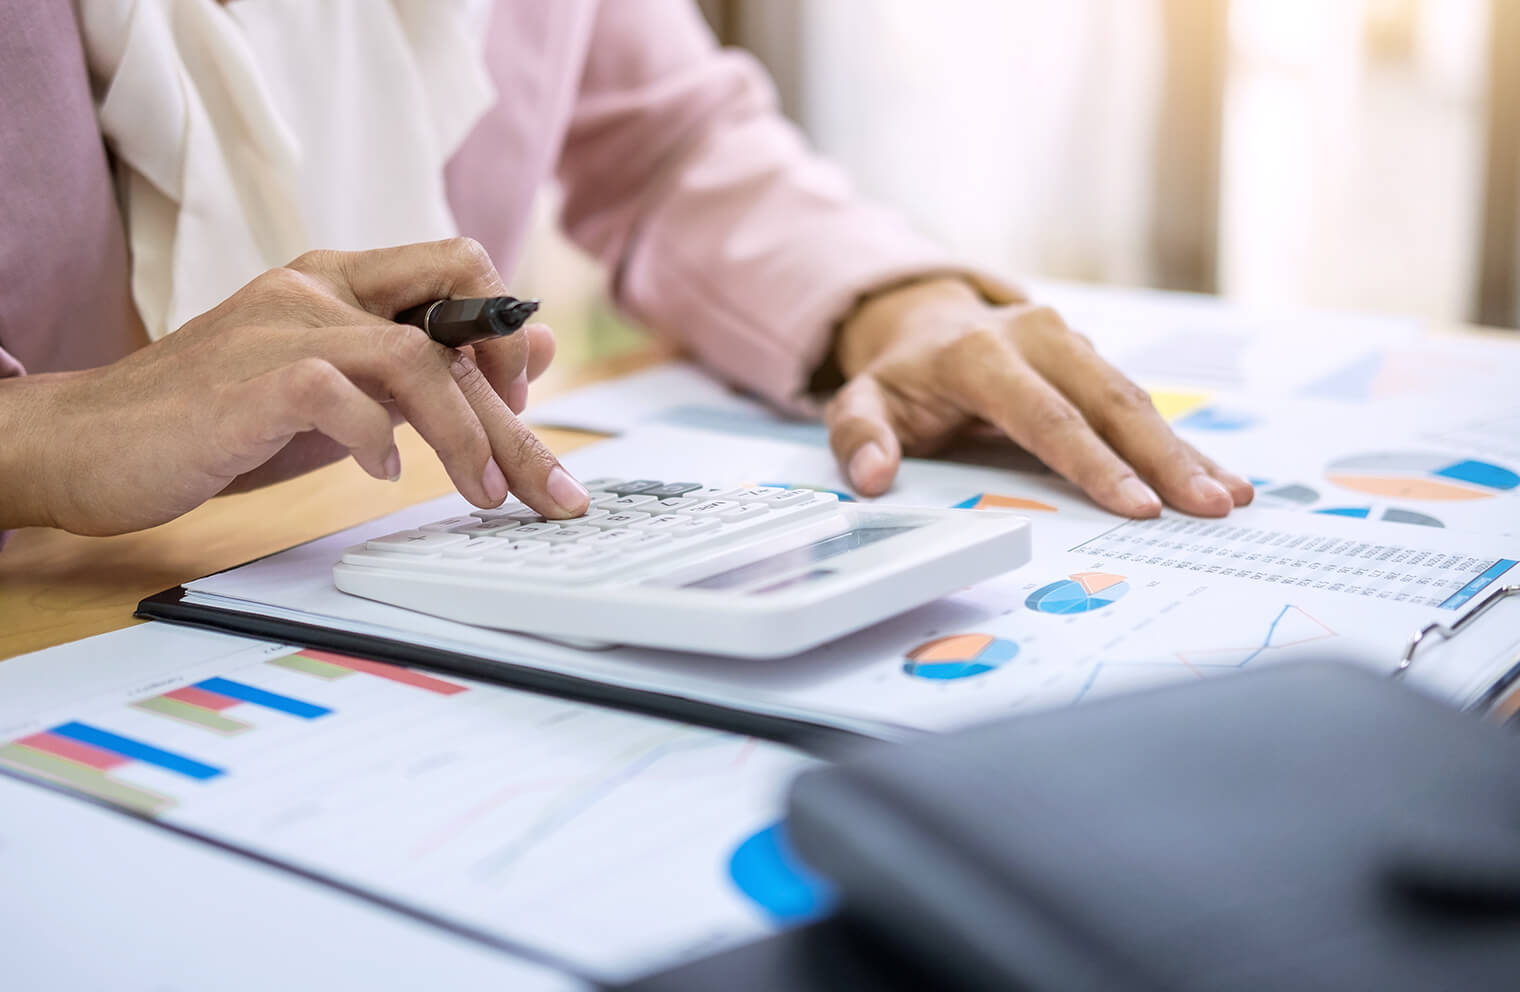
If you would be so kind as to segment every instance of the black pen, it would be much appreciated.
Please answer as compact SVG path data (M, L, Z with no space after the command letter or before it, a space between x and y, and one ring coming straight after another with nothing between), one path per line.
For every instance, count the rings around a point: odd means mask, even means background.
M415 326L423 330L434 340L446 346L455 348L511 334L519 330L538 309L539 300L521 300L508 296L488 298L436 300L407 309L396 315L395 321Z

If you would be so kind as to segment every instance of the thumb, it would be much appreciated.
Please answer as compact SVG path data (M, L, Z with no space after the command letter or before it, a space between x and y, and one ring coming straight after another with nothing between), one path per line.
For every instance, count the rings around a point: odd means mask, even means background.
M901 445L891 423L888 399L879 382L869 374L862 374L851 380L836 393L825 412L831 447L842 473L852 487L865 496L874 497L886 492L895 477L901 458Z

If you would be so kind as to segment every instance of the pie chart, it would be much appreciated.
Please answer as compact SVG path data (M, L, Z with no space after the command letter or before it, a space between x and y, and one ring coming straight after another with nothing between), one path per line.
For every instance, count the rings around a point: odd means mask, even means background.
M1435 527L1445 527L1444 523L1435 517L1415 511L1394 507L1387 507L1380 510L1375 507L1359 506L1361 507L1338 507L1315 510L1315 514L1361 519L1379 519L1390 522Z
M747 837L731 854L728 865L729 877L735 886L774 920L783 923L803 921L823 914L833 903L832 887L799 859L788 841L783 823L777 822Z
M1103 608L1116 602L1129 592L1129 586L1125 576L1098 572L1080 572L1042 587L1031 594L1026 600L1027 607L1038 612L1059 615L1080 614Z
M1362 455L1337 460L1328 467L1327 476L1333 483L1344 488L1385 498L1439 501L1484 500L1520 487L1520 475L1505 467L1487 462L1426 452L1394 452Z
M1059 512L1057 507L1044 502L992 493L979 493L954 505L955 509L999 509L1022 510L1042 512Z
M971 677L989 672L1014 659L1020 650L1017 643L989 635L972 633L948 636L929 641L915 648L907 654L903 669L906 674L923 679L946 681Z

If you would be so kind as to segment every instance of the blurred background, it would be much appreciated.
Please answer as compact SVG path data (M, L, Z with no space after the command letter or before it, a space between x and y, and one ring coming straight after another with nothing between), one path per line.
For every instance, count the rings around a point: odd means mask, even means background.
M999 273L1214 293L1243 302L1358 310L1453 322L1516 326L1520 236L1520 0L893 0L702 0L703 11L724 43L748 48L771 69L786 113L868 193L904 210L918 226L966 258ZM606 306L601 273L554 233L552 192L541 206L540 233L517 280L550 300L549 318L574 331L563 344L570 360L615 353L639 340Z

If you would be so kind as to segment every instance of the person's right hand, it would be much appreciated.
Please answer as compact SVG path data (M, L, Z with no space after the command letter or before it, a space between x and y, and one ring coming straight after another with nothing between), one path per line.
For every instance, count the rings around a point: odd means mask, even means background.
M170 520L224 490L265 484L349 454L377 479L395 479L401 468L392 433L394 420L404 418L434 448L459 492L479 507L499 506L510 492L547 517L564 518L584 512L588 494L518 418L528 385L554 354L549 329L536 324L506 338L458 351L434 343L421 330L388 319L404 308L436 298L501 296L506 290L484 250L472 240L459 239L365 252L313 252L255 279L227 301L163 339L112 365L87 371L22 377L0 394L11 430L3 485L10 489L0 527L39 523L93 535L127 532Z

